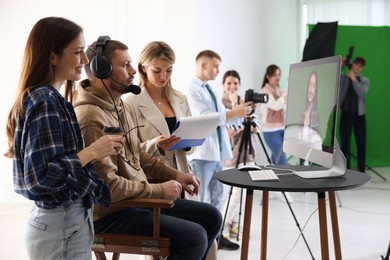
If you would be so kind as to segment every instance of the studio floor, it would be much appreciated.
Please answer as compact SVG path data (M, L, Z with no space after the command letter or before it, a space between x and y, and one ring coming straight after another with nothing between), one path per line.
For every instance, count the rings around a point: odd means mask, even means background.
M390 168L375 168L377 172L388 180L386 182L370 170L366 172L373 177L371 183L362 188L355 190L342 191L337 193L338 216L343 259L352 260L379 260L386 255L390 240ZM316 193L290 193L294 200L292 207L292 213L285 201L274 198L269 202L268 250L267 259L275 260L290 259L296 260L309 259L321 259ZM0 239L0 260L20 260L27 259L24 243L24 233L26 220L32 204L23 198L15 200L8 200L3 198L0 202L0 228L1 232ZM254 197L249 249L249 259L260 259L260 252L261 192L255 191ZM240 258L240 251L234 251L218 250L218 259L225 260L236 260ZM331 225L328 224L330 256L334 259ZM144 257L124 255L120 259L144 259ZM307 246L300 234L297 223L301 228L308 244ZM293 212L297 219L298 223L293 218ZM330 223L330 218L328 214L328 223Z

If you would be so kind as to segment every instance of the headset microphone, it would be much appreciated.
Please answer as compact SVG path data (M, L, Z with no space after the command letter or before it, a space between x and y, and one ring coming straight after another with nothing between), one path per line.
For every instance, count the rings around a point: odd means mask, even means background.
M124 87L126 87L126 93L129 93L130 92L136 95L140 94L141 90L141 88L139 86L135 85L128 85L130 86L121 83L117 81L111 77L109 77L111 80L120 85Z

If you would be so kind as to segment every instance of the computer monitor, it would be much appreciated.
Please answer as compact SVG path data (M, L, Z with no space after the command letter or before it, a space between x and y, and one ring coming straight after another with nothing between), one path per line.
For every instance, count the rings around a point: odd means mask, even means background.
M341 60L341 56L334 56L325 58L292 64L290 66L288 81L288 88L285 131L284 135L283 150L286 153L306 160L317 164L326 168L325 170L295 172L296 175L305 178L316 178L335 177L343 175L346 169L346 160L338 145L336 137L336 129L337 108L339 84L340 80Z

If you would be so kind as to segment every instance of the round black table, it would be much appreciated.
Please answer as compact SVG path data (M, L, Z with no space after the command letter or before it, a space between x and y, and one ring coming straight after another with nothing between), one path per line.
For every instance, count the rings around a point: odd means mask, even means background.
M288 172L287 170L297 170L302 171L309 170L324 169L320 167L304 166L275 166L278 168L286 170L273 170L279 175L279 181L252 181L247 171L240 171L237 169L231 169L223 171L217 174L217 179L223 183L228 185L247 189L247 194L245 204L244 224L241 254L241 259L248 259L248 251L253 198L253 190L263 190L261 241L261 250L260 259L266 260L267 254L268 205L269 191L294 192L316 192L318 199L319 222L321 243L321 252L323 260L329 259L328 237L326 213L326 207L325 192L329 193L329 202L334 244L335 255L336 259L342 259L339 233L335 191L342 190L347 190L361 187L369 183L372 178L367 174L355 171L349 170L342 176L329 178L305 179Z

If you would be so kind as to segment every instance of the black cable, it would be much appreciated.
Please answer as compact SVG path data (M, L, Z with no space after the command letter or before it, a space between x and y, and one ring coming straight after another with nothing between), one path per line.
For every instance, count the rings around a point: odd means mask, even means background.
M101 81L103 85L109 94L110 97L113 103L115 111L117 115L118 119L118 121L123 129L125 129L125 127L121 119L118 108L117 107L114 99L110 91L106 85L105 84L103 79L101 79ZM133 162L137 160L140 161L140 158L136 158L136 157L132 150L129 139L128 139L127 135L131 130L144 126L137 126L125 132L124 137L125 137L126 143L133 158ZM132 165L128 159L126 160L120 156L120 158L136 171L140 171L141 169L142 168L137 168ZM124 109L125 109L123 105L122 101L121 99L121 104L123 108ZM125 151L126 153L126 148Z

